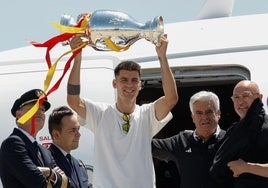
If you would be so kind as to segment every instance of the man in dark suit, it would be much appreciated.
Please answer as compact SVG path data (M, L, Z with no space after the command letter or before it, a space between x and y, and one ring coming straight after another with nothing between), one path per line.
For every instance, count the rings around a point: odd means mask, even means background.
M64 188L68 186L68 179L62 170L58 168L50 152L44 147L36 142L35 138L37 133L43 128L45 120L45 112L50 108L50 104L47 99L44 92L39 89L34 89L29 91L28 91L15 101L11 110L12 115L16 118L17 126L9 137L2 142L0 153L0 174L2 182L4 188L41 188L45 187ZM37 110L32 117L24 123L19 123L18 120L28 112L37 103ZM38 101L38 99L44 99L42 102Z
M75 149L79 147L80 132L79 134L80 125L76 117L71 109L65 106L61 106L53 110L49 117L49 130L53 143L50 145L49 149L55 160L57 164L65 173L69 177L70 181L70 188L87 188L89 187L87 171L86 170L83 163L79 161L70 155L70 152Z

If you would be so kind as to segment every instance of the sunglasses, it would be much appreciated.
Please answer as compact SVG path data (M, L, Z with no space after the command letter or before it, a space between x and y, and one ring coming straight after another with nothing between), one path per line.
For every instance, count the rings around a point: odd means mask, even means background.
M128 133L130 126L130 118L131 118L129 114L123 114L122 119L126 122L122 124L122 128L125 133Z

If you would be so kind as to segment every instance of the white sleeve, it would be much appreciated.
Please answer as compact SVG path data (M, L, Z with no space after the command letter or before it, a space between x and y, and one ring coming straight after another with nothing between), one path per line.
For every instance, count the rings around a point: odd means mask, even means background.
M83 117L78 116L78 120L81 126L84 126L94 132L94 127L98 125L98 122L100 118L101 118L104 111L108 106L108 104L99 102L95 102L91 100L87 99L84 99L86 108L86 119L81 118Z
M151 123L150 123L152 131L152 136L153 136L159 132L173 117L172 113L170 112L161 120L157 120L156 116L155 115L155 106L154 108L155 103L152 103L150 106L150 115Z

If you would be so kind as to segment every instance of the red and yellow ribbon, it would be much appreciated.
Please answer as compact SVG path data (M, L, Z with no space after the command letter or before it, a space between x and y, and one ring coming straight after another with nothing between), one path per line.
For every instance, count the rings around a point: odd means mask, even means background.
M31 118L32 118L32 124L31 135L35 134L34 115L38 110L40 105L42 105L46 97L56 90L57 90L63 78L70 67L71 62L78 53L80 53L81 49L87 45L88 44L84 43L82 45L75 49L66 52L59 57L53 65L52 65L50 56L50 52L55 45L61 42L68 40L76 34L74 33L63 33L59 35L54 37L43 43L33 42L35 41L29 42L36 47L43 47L47 48L45 58L47 63L48 69L48 70L45 81L44 82L44 90L45 94L40 97L35 104L30 110L17 120L19 123L23 124ZM63 72L61 76L51 89L47 92L48 89L55 72L57 65L61 58L69 54L72 53L72 55L68 60L65 65ZM84 15L80 21L77 25L77 27L81 32L82 28L86 29L85 28L84 26L86 22L84 20L89 15Z
M83 33L87 35L90 33L89 22L90 14L82 14L81 17L76 26L72 27L63 25L53 22L52 24L63 33L50 39L43 43L40 43L32 41L29 43L36 47L43 47L47 48L45 58L48 66L48 70L45 81L43 86L45 94L41 96L33 107L26 113L20 118L18 120L19 123L23 124L31 118L32 118L32 125L31 136L35 133L34 119L34 114L38 111L39 107L44 101L46 97L56 90L57 90L61 82L67 71L70 67L71 62L78 53L80 53L81 49L87 45L86 42L77 48L66 52L59 57L54 64L51 63L50 52L53 48L57 44L68 40L78 33ZM58 63L61 59L61 58L71 53L73 53L66 63L62 74L58 81L54 85L50 90L48 90L57 67ZM128 50L129 47L122 47L118 46L108 37L105 41L106 45L112 50L118 52Z

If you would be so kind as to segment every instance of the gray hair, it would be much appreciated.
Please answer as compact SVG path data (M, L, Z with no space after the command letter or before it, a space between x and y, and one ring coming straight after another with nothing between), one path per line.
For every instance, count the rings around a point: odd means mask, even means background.
M220 102L218 97L215 93L208 91L202 91L198 92L191 97L189 102L189 106L192 113L193 113L193 104L197 101L212 101L216 111L220 110Z

